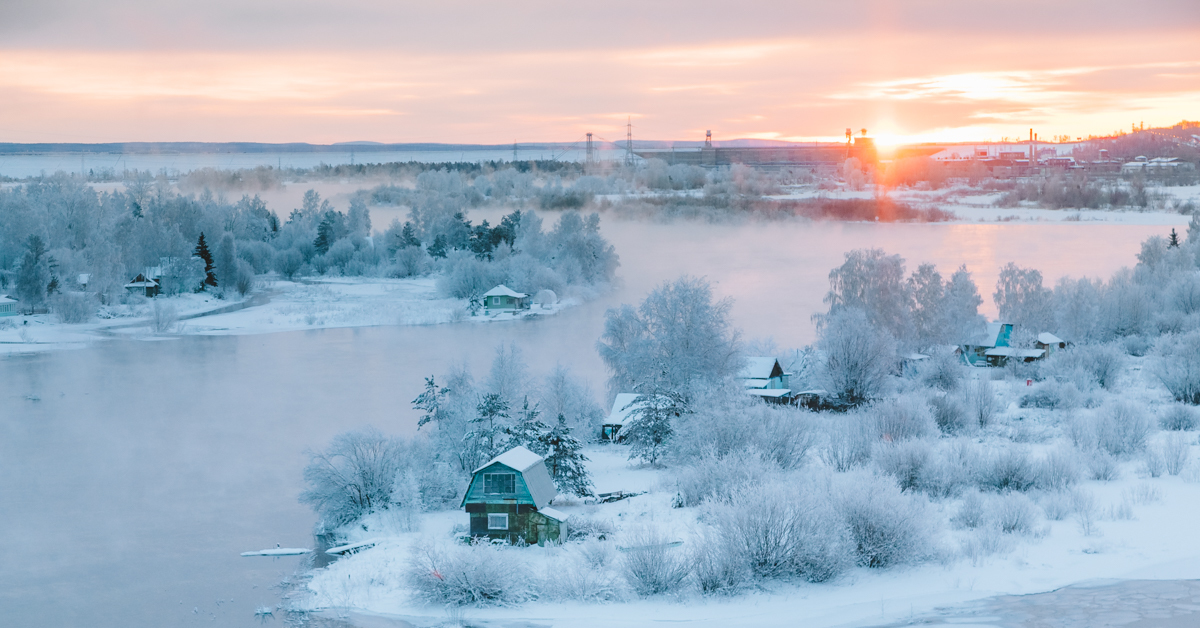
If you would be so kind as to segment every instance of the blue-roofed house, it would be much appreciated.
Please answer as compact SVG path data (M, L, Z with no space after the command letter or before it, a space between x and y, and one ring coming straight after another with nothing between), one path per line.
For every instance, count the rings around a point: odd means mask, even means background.
M743 368L739 371L738 378L746 392L767 401L777 403L790 403L793 396L789 384L790 373L786 372L775 357L750 357L745 359Z
M542 457L519 445L502 454L475 470L461 505L469 515L471 536L541 545L548 541L555 542L566 537L568 516L550 507L550 503L556 497L556 488Z

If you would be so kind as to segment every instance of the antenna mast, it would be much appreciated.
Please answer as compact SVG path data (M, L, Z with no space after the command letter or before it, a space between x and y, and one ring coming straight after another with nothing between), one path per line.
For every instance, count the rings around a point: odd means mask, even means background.
M586 135L586 152L585 167L590 168L593 164L594 159L593 154L593 133L589 132Z

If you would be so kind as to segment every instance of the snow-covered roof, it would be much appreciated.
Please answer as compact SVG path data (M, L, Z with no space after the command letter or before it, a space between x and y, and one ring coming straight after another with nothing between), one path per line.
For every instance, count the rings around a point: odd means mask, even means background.
M516 292L502 284L490 290L484 294L485 297L498 296L505 296L517 298L524 298L529 296L525 294Z
M999 322L995 322L987 324L985 333L976 345L986 347L996 347L999 337L1007 323Z
M751 395L769 398L778 398L788 396L790 396L791 391L787 389L750 389L745 392Z
M8 297L8 295L0 295L0 303L15 303L18 301L16 300Z
M522 446L517 446L491 460L474 471L475 474L494 464L502 464L520 473L536 506L540 512L544 507L548 506L557 494L555 486L545 465L543 458Z
M124 288L141 288L154 287L158 286L157 282L150 280L143 280L141 281L136 281L125 284Z
M545 508L539 508L538 512L543 515L560 522L566 522L570 515L549 507Z
M930 356L925 354L917 353L910 353L901 357L905 360L912 361L917 361L926 360L930 358Z
M986 351L984 355L995 357L1001 356L1006 357L1035 358L1040 358L1045 354L1045 350L1039 349L1025 349L1013 347L995 347Z
M745 379L769 379L779 364L776 357L749 357L745 359L745 365L739 373L738 377ZM781 366L778 370L782 371Z
M640 395L633 393L619 393L615 398L612 409L605 423L616 425L623 425L628 421L629 417L637 407L635 403Z
M1063 343L1064 341L1053 334L1046 332L1038 334L1037 338L1038 342L1049 345Z
M742 380L743 387L751 389L757 389L766 388L770 383L769 379L747 378Z

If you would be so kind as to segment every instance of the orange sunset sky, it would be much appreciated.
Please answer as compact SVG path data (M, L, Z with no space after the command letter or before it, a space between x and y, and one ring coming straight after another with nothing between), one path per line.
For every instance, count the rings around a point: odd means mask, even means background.
M627 116L641 139L700 139L711 128L716 138L838 139L846 127L867 128L883 142L997 140L1037 130L1041 138L1110 133L1136 122L1157 126L1200 117L1200 0L1080 1L759 2L694 0L689 2L435 1L425 2L270 0L140 1L0 0L0 142L239 141L329 143L343 141L490 143L575 140L589 130L608 140L623 139Z

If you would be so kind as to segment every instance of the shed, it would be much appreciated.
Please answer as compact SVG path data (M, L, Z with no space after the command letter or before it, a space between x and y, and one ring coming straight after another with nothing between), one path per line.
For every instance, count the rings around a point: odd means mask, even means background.
M1044 350L1048 356L1059 350L1066 348L1067 343L1053 334L1045 332L1038 334L1035 348Z
M18 301L9 297L6 295L0 295L0 317L10 316L14 316L18 314L17 309L17 305Z
M602 426L601 439L615 442L621 439L620 430L628 421L633 412L637 409L637 401L640 395L633 393L618 393L615 399L610 413Z
M568 515L548 507L556 495L555 486L542 458L524 447L518 446L502 454L475 470L470 484L461 503L469 516L471 536L543 545L546 541L556 541L566 536Z
M132 293L142 293L147 297L155 297L159 292L159 285L156 281L149 279L143 274L140 274L129 283L124 286L126 290Z
M490 290L484 294L484 306L486 311L508 311L528 308L528 295L514 291L506 286L502 284Z
M764 400L779 403L789 403L793 397L789 384L789 377L791 373L786 372L775 357L750 357L745 359L745 363L738 375L739 380L748 393Z

